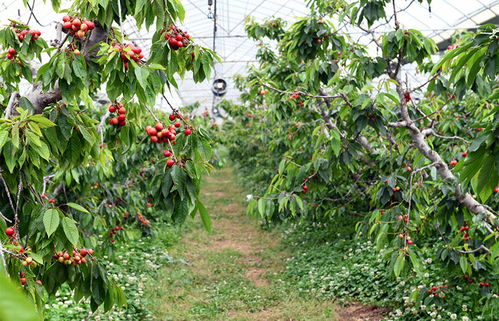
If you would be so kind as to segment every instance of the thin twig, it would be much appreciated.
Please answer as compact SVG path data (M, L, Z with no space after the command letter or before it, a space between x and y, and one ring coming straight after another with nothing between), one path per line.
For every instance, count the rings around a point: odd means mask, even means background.
M13 221L8 218L0 211L0 218L1 218L10 223L13 223L11 222Z
M301 96L305 96L313 98L324 99L331 99L344 98L340 95L333 96L325 95L315 95L301 91L293 91L293 92L281 90L273 87L269 85L262 82L261 84L265 87L280 93L290 95L297 94Z
M4 169L0 168L0 179L2 182L4 186L6 193L8 197L9 203L14 213L15 211L15 209L14 204L12 200L10 192L8 188L8 186L2 174Z
M414 92L422 88L432 81L436 79L440 76L440 69L439 71L425 82L417 87L414 88L408 91L410 93Z
M464 254L471 254L477 252L481 250L483 250L490 253L490 250L486 247L483 245L481 245L481 246L473 250L468 251L456 250L458 252Z
M432 133L431 134L436 137L444 139L457 140L459 140L463 142L468 145L470 144L470 142L463 138L458 136L446 136L440 135L432 131Z
M19 177L19 181L17 194L16 207L14 219L14 227L16 231L16 233L19 233L18 229L19 221L18 217L20 200L20 196L23 189L22 176L20 173Z

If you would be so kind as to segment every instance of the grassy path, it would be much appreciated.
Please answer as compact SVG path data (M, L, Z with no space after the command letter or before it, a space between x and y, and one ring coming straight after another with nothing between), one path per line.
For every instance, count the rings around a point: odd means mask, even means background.
M332 303L302 297L289 285L279 279L279 273L284 267L286 253L278 247L277 235L263 232L256 223L244 214L243 195L234 182L231 170L226 169L217 172L207 179L203 188L203 200L213 219L213 233L205 232L197 219L174 252L174 256L184 258L189 264L175 263L164 269L162 277L150 292L155 293L156 299L155 311L156 320L214 320L263 321L270 320L309 321L335 320Z

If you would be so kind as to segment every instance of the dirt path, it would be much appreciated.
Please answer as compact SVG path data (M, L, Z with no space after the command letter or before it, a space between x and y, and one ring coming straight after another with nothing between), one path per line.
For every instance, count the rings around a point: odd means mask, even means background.
M245 215L243 196L235 184L230 169L225 169L208 178L203 189L203 201L213 219L213 233L205 232L196 218L192 228L184 237L174 256L184 257L188 264L178 263L166 268L163 279L155 285L158 297L156 309L157 320L201 320L276 321L280 320L295 321L334 321L380 320L377 318L353 318L356 314L335 313L333 303L303 297L288 284L279 279L279 271L285 268L286 254L283 250L278 248L279 242L276 235L262 231L255 222Z

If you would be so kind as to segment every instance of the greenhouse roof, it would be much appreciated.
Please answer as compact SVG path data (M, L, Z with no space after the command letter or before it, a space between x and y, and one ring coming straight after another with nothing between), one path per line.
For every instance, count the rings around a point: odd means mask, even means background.
M181 0L186 10L186 18L182 25L195 39L201 45L214 49L223 61L215 67L214 77L225 79L229 84L226 98L237 99L239 92L233 87L232 78L235 74L244 74L247 65L254 62L257 49L256 42L246 37L244 28L245 20L249 17L254 17L257 21L270 17L279 17L291 23L298 17L307 15L306 0ZM435 40L441 48L445 48L448 40L455 30L474 28L483 23L498 23L499 0L432 0L431 8L425 3L421 4L413 0L398 0L397 7L403 27L418 29ZM208 107L212 105L211 81L196 85L188 73L183 81L179 80L180 87L177 93L172 93L173 104L186 105L198 101L204 106ZM50 6L40 1L33 1L35 16L30 20L34 28L39 28L46 34L55 38L54 26L61 18L51 14ZM1 23L5 24L10 17L28 22L31 10L24 8L21 0L0 0ZM127 20L124 24L125 32L131 40L146 50L150 47L150 33L137 29L133 21ZM365 32L352 28L346 29L353 39L359 39L367 44L369 40ZM216 36L214 42L214 22L215 4L216 6ZM375 32L382 32L386 25L375 28ZM210 7L208 2L214 2ZM409 10L405 10L410 5Z

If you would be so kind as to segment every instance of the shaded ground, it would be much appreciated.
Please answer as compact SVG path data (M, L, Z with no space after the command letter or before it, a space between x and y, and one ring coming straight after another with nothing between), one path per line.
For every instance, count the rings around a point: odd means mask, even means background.
M333 303L311 298L303 298L297 290L279 279L279 271L285 268L286 254L283 250L277 248L279 241L276 235L262 231L255 222L244 214L243 196L235 184L230 169L217 172L207 179L203 189L203 201L213 219L213 233L206 233L196 218L191 230L183 237L183 241L174 254L185 258L189 265L179 263L166 267L163 276L148 292L155 293L156 304L153 309L157 320L214 320L218 321L227 320L250 321L250 320L273 321L281 320L285 321L334 321L380 320L377 310L369 307L354 306L335 312Z

